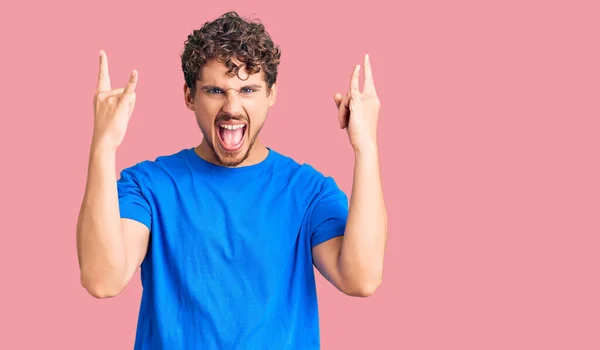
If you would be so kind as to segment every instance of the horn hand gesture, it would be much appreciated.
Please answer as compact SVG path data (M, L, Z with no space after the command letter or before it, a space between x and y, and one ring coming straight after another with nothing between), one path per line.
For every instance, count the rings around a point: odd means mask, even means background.
M133 70L128 83L124 88L111 89L107 58L105 52L101 51L100 55L98 83L96 92L94 96L94 120L93 145L101 144L104 146L116 149L122 142L125 135L129 120L133 112L136 99L136 95L135 90L138 78L137 70Z
M334 100L338 109L338 116L341 129L345 128L348 134L350 142L355 151L358 151L365 148L377 148L377 126L380 106L380 102L376 92L369 56L365 54L364 59L364 85L361 92L359 85L360 69L360 65L355 66L351 76L349 91L345 96L339 93L334 94Z

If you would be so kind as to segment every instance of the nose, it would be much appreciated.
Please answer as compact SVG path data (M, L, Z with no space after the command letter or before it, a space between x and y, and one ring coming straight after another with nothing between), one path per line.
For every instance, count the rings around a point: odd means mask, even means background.
M241 101L238 95L237 91L229 90L226 97L224 104L222 108L224 113L226 113L232 115L237 115L242 114L243 109Z

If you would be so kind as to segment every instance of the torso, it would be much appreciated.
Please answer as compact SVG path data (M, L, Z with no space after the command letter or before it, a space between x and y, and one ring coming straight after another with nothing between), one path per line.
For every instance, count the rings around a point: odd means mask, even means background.
M310 243L310 233L307 229L307 212L319 193L323 176L311 168L297 164L290 159L272 151L267 159L260 164L237 169L223 169L202 160L188 148L176 154L138 165L150 181L145 191L152 213L151 237L148 254L142 265L143 292L135 349L151 349L155 345L176 349L200 348L205 349L319 349L319 338L316 293Z

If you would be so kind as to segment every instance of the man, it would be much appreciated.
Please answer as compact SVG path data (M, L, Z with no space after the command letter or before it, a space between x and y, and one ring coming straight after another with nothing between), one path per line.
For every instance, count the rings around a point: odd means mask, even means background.
M96 298L114 297L122 291L140 266L143 290L135 344L136 349L314 349L320 348L317 302L313 265L335 287L347 295L362 297L371 295L381 283L387 226L387 217L380 178L376 131L379 107L368 57L364 58L364 89L359 88L359 64L353 70L348 94L334 94L341 129L346 129L355 154L354 177L350 203L332 178L324 176L308 164L300 164L262 144L258 137L277 94L277 69L281 53L261 24L243 19L232 12L206 24L188 37L182 57L185 103L194 114L204 137L200 145L125 168L117 181L115 157L134 109L138 74L134 69L127 85L119 89L111 88L106 54L100 53L100 70L94 107L95 117L86 190L78 221L77 238L82 285Z

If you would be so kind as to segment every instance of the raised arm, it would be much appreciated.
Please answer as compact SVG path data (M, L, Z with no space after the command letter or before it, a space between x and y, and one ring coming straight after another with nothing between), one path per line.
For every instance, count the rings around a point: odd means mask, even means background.
M125 287L141 263L146 253L150 230L142 223L120 217L116 172L116 150L122 141L135 104L135 89L137 82L137 71L133 71L129 82L125 88L111 89L106 54L102 51L100 55L100 66L97 89L94 100L94 129L89 158L86 187L78 219L76 232L77 250L81 275L81 283L90 294L98 298L112 297L118 295Z
M372 295L379 286L383 277L384 254L387 242L387 213L383 193L377 143L377 125L379 109L379 100L376 93L368 54L364 59L364 88L362 93L359 88L359 76L360 66L355 67L352 75L349 93L345 97L337 93L334 98L339 110L340 127L346 128L355 154L353 185L345 228L343 236L337 237L317 245L312 251L316 267L333 285L348 295L365 297ZM322 210L337 214L339 204L335 203Z

